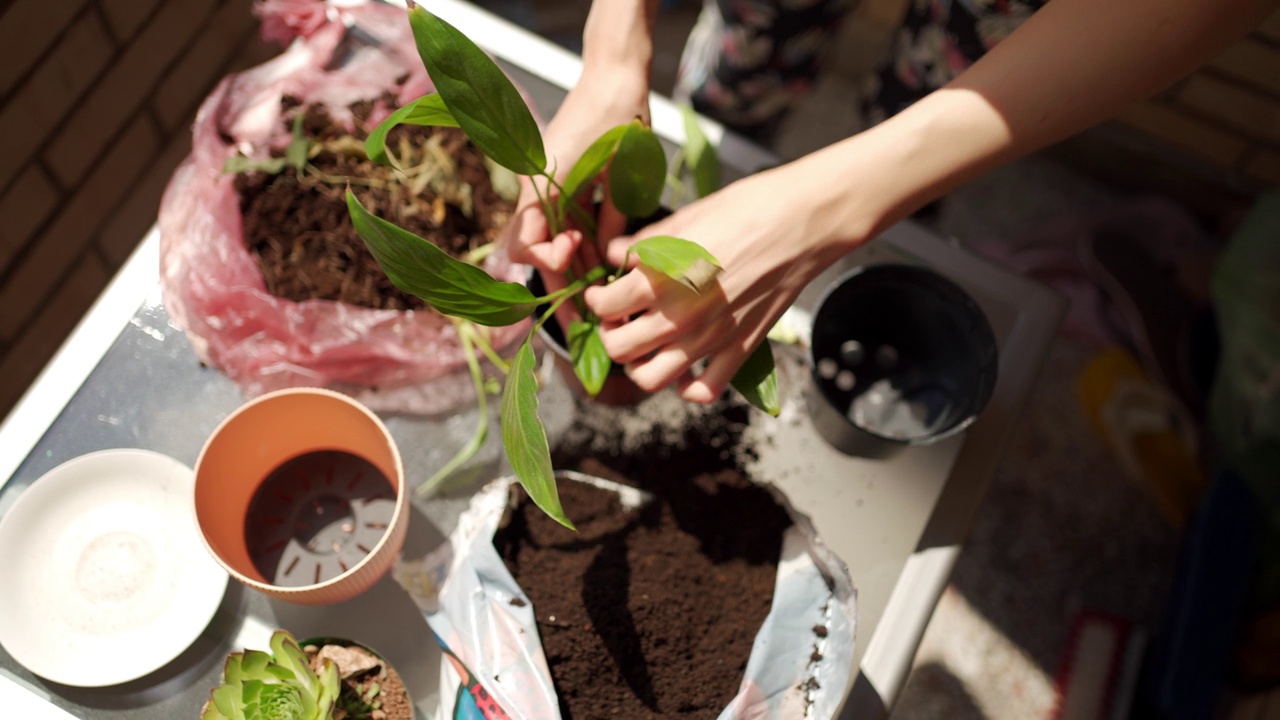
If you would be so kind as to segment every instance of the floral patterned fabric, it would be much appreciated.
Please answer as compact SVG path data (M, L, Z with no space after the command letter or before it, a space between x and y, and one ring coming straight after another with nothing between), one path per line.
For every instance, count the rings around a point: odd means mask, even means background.
M940 88L977 60L989 49L1006 37L1047 0L909 0L909 7L892 45L890 57L874 77L864 96L867 105L864 109L869 121L874 123L898 112L933 90Z
M767 140L790 106L812 86L850 4L850 0L708 0L682 56L675 96L691 103L699 111L751 137ZM871 77L863 97L865 117L873 123L897 112L929 92L944 85L1017 27L1047 0L908 0L908 9L882 68Z
M828 45L833 41L851 0L708 0L682 55L675 97L689 102L699 111L747 135L759 137L770 132L792 103L808 91L817 75Z

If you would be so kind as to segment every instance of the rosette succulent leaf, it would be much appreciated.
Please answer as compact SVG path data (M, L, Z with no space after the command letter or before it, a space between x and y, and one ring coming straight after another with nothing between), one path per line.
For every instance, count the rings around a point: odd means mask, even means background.
M226 661L221 685L213 690L201 716L201 720L331 720L340 687L337 667L330 660L322 660L319 671L313 670L308 658L296 641L287 631L275 631L270 641L271 653L249 650L229 655Z

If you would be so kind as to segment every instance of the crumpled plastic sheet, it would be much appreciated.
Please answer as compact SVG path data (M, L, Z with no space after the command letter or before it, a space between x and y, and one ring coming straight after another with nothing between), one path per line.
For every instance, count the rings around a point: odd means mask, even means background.
M526 598L493 546L492 539L508 504L514 476L486 484L473 498L449 541L423 559L399 562L392 573L423 612L448 660L441 664L440 707L436 718L473 717L477 715L455 712L457 703L477 703L485 718L508 717L520 720L558 720L559 706L540 641L532 604L511 605L512 598ZM793 510L780 493L775 494L796 522L785 534L772 607L756 637L739 692L719 716L720 720L760 720L782 718L835 718L852 682L856 621L856 592L844 563L820 541L807 518ZM623 506L635 507L641 500L636 489L579 473L556 473L560 481L579 480L619 492ZM828 630L821 639L813 631L819 624ZM822 659L812 660L815 644Z
M465 374L465 355L451 321L432 311L384 311L319 300L294 303L271 296L245 244L233 176L221 172L227 159L240 151L257 158L289 143L290 131L281 120L280 101L284 94L327 106L335 121L351 123L349 104L377 98L406 77L398 92L397 106L429 92L432 87L416 51L404 9L380 3L330 3L271 0L254 7L268 36L294 42L279 56L255 68L224 78L201 106L192 130L192 151L173 174L162 199L158 219L161 247L161 283L165 307L186 334L200 360L221 370L249 397L285 387L324 386L350 393L376 410L416 414L444 413L475 397ZM516 281L525 273L499 250L486 261L485 269L498 279ZM507 348L527 330L527 323L488 330L494 348ZM376 122L395 109L379 105L369 121Z

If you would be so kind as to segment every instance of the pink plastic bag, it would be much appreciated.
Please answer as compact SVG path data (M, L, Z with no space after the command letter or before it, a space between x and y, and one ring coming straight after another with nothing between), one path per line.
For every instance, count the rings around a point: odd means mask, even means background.
M297 38L285 53L257 67L224 79L200 107L193 129L192 152L171 177L159 210L162 291L167 312L187 334L199 359L223 371L249 396L292 386L324 386L348 392L378 410L422 414L445 412L474 396L470 382L460 375L446 378L464 368L466 359L451 321L433 312L376 310L321 300L294 302L270 296L253 258L245 246L234 176L221 172L227 159L238 152L262 158L291 139L280 118L280 97L293 94L307 104L323 102L336 122L352 122L348 105L395 90L400 105L430 91L431 86L417 54L404 9L377 3L338 7L315 0L271 0L256 7L265 31L280 39ZM500 280L520 280L525 273L499 250L486 262L485 269ZM494 348L505 348L527 332L527 323L488 330ZM379 106L369 120L377 121L395 108Z

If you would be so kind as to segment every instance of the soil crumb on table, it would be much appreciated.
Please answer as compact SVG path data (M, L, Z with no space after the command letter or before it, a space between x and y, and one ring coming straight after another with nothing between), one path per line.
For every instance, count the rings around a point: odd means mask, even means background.
M741 470L741 434L749 417L745 408L729 406L691 416L675 439L667 427L654 426L646 438L616 425L610 430L592 426L589 416L555 453L555 467L580 471L649 490L658 498L640 510L623 511L615 494L573 481L559 484L562 503L580 531L574 534L551 520L523 496L494 539L495 546L532 603L564 718L716 718L739 688L755 636L771 606L782 534L791 521L769 492L754 482Z

